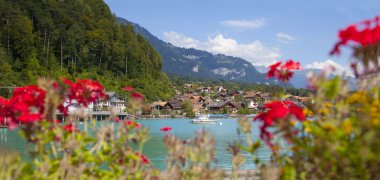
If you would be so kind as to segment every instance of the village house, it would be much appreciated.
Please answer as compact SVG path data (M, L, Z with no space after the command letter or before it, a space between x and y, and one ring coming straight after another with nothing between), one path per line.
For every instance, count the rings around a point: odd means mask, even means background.
M226 92L226 89L223 88L223 86L214 86L215 92Z
M205 92L203 93L207 93L211 92L211 87L200 87L196 89L195 92L200 93Z
M205 102L205 99L201 96L192 96L189 98L192 103L192 104L201 103Z
M167 103L167 107L171 109L169 110L176 111L180 111L182 107L182 101L179 99L178 99L175 98L171 100Z
M227 93L223 92L218 92L220 93L215 94L213 98L217 101L219 101L227 98L228 97Z
M246 106L249 110L257 110L259 105L259 99L261 98L260 96L261 92L251 91L246 91L243 96L243 100Z
M204 103L195 103L197 104L193 104L193 112L197 114L201 114L203 112L201 112L203 108L204 110Z
M116 113L116 114L120 119L124 119L127 115L125 111L126 107L126 99L122 97L121 97L114 92L106 92L106 98L100 100L100 99L94 102L95 103L90 103L87 107L83 107L78 104L75 100L71 101L70 100L66 98L65 103L64 101L64 106L68 108L68 113L71 114L77 112L75 111L80 111L90 115L95 119L99 120L103 120L108 118L112 113ZM60 120L64 120L64 117L63 117L61 112L57 111L58 119Z
M195 86L192 84L184 84L184 88L189 89L189 88L193 88Z
M272 95L270 93L266 92L262 93L260 93L260 98L261 98L265 101L263 102L267 102L272 99Z
M158 111L170 109L172 108L171 105L166 102L162 102L160 101L158 102L153 102L150 106L151 109L154 110L160 110Z
M292 101L294 103L298 106L304 108L305 108L308 103L312 103L312 101L310 97L305 97L295 96L291 96L286 99L287 100Z
M124 111L126 107L126 99L119 96L117 93L113 92L106 92L106 98L103 100L99 100L94 103L93 107L93 111L108 111L112 108L114 110L118 112L124 112Z
M244 104L240 102L237 102L230 100L228 101L227 101L211 103L208 107L209 108L211 112L216 113L222 113L223 111L223 109L227 109L229 113L237 113L238 110L242 108L244 108Z
M236 96L240 95L240 92L237 90L233 90L235 91L230 91L226 94L230 97L233 98Z

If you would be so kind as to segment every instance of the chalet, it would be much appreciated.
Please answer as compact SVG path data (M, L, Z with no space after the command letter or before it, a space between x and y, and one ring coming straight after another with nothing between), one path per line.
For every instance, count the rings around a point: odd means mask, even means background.
M109 108L112 108L118 112L122 112L125 110L126 106L126 99L119 96L117 93L113 92L106 92L106 99L104 100L99 100L95 102L93 106L95 108L92 110L97 111L107 111L111 109Z
M197 103L201 103L205 102L205 99L201 96L192 96L189 98L190 100L193 104Z
M247 108L251 110L257 110L259 105L259 102L255 99L244 99L244 103Z
M152 110L161 110L170 109L171 105L166 102L155 102L151 104L150 107Z
M214 88L216 92L225 92L226 89L223 88L223 86L215 86Z
M303 107L307 106L305 105L312 102L310 97L305 97L295 96L291 96L289 97L285 100L289 100L296 104L297 106L305 108Z
M265 102L271 99L272 99L272 97L270 93L264 92L266 93L261 93L260 95L260 99L261 97Z
M201 93L202 92L209 93L211 91L211 87L200 87L196 89L195 92Z
M227 93L218 93L214 95L214 98L226 98L228 96Z
M203 87L200 87L196 89L193 91L199 93L202 92L203 92Z
M202 109L204 108L204 104L202 103L196 103L198 104L193 104L193 112L197 113L195 114L200 114Z
M244 99L256 99L260 97L261 92L253 91L246 91L243 96Z
M236 113L240 108L244 107L244 104L240 102L228 101L222 101L224 102L211 103L209 106L210 111L215 112L221 113L225 107L228 111L234 113Z
M229 91L227 95L230 97L238 96L240 93L240 92L236 90L234 91Z
M171 100L167 103L168 107L172 108L169 110L181 110L182 106L182 101L178 99L173 99Z
M189 88L193 88L195 86L192 84L184 84L184 88L189 89Z
M255 110L259 109L258 108L261 97L260 96L261 92L251 91L246 91L244 94L243 99L244 103L248 109Z
M87 107L83 107L75 100L70 101L69 99L66 99L64 103L63 102L64 107L67 107L68 109L68 113L72 113L76 111L81 108L83 110L86 112L89 112L96 111L96 107L94 103L90 103Z
M207 93L211 92L212 88L213 87L206 87L202 89L204 90L203 91Z

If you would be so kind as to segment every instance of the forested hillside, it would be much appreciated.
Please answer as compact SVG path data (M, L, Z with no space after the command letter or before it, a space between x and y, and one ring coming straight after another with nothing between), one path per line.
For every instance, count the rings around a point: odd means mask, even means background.
M135 33L132 26L120 25L106 4L101 0L0 0L0 86L17 86L35 83L38 77L55 78L66 77L71 79L82 78L97 79L106 86L107 90L117 90L126 85L133 85L150 100L157 99L167 99L174 93L166 75L161 72L162 64L161 57L143 37ZM3 95L6 90L2 90Z

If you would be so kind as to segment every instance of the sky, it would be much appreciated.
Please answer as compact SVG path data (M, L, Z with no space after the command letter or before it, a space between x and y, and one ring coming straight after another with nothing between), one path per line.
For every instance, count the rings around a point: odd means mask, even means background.
M338 57L328 55L337 40L337 32L351 24L380 15L380 0L320 0L316 1L302 0L183 0L105 0L114 14L136 23L144 27L154 35L163 40L177 46L205 50L215 54L224 54L243 58L255 65L269 65L277 61L292 59L301 62L301 66L312 68L320 68L327 64L334 64L343 68L347 67L351 58L350 49L344 49L343 54Z

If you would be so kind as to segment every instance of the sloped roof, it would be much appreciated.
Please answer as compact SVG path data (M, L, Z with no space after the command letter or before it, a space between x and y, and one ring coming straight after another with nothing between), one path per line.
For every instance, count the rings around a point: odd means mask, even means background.
M116 92L106 92L106 95L110 97L117 95L116 94Z
M301 102L305 103L313 101L312 100L312 98L310 97L300 97L301 101Z
M200 96L198 96L194 95L189 98L191 99L197 99L197 100L202 97Z
M262 94L261 92L260 97L265 98L270 98L271 96L271 94L267 92L263 93Z
M180 100L176 99L172 99L172 100L168 102L172 107L177 109L180 108L181 108L182 104L182 102Z
M166 102L154 102L149 106L151 107L162 106L162 107L166 105L168 103Z
M219 108L223 107L226 103L225 101L221 102L216 102L210 103L209 107L212 108Z
M234 107L238 109L242 107L242 103L240 102L230 101L229 103L234 106Z
M261 94L259 93L261 92L253 91L246 91L244 96L242 97L247 98L251 98L256 97Z

